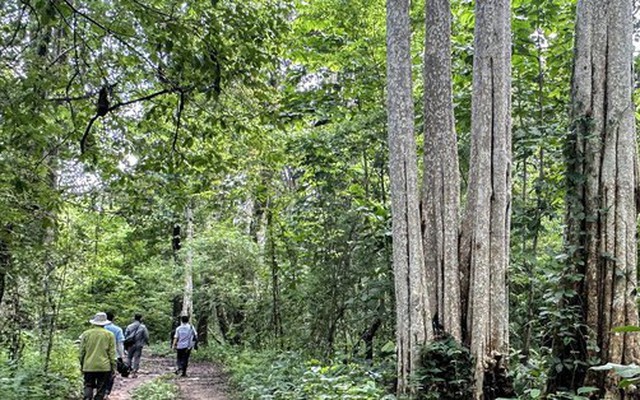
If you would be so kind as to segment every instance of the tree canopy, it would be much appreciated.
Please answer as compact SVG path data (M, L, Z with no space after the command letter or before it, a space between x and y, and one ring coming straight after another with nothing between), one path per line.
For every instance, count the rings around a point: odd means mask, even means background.
M183 307L186 274L192 281L193 320L205 345L199 356L224 363L242 399L336 398L385 399L522 398L626 398L640 371L626 365L638 362L630 350L618 358L616 336L635 343L637 253L636 75L629 72L637 62L634 11L631 0L452 1L275 0L0 0L0 399L78 398L80 370L65 360L78 351L74 342L97 311L114 311L121 325L138 311L144 315L153 342L165 343ZM501 344L486 346L504 359L493 365L472 342L472 306L499 297L504 300ZM481 294L474 273L480 256L464 247L472 235L476 246L493 243L482 257L503 258L505 281ZM398 242L396 195L413 184L406 220L419 242ZM494 79L489 101L473 91L482 75L474 61L505 67ZM400 291L398 261L411 259L423 270L404 270L423 280L414 293ZM483 195L505 209L504 218L486 223L478 205ZM406 377L398 369L402 342L411 331L412 368ZM423 332L412 331L396 308L419 304L410 323L424 317ZM503 248L466 227L469 222L493 235L501 225ZM403 104L391 102L399 94L393 61L403 61ZM495 121L505 118L479 140L481 118ZM450 25L437 28L436 10L450 17ZM588 156L601 154L613 163L591 164ZM576 68L584 64L596 71L585 79ZM485 158L483 143L503 145ZM596 110L583 104L593 86ZM611 239L625 226L625 241ZM502 193L495 192L500 177L506 178ZM495 154L504 155L504 164L497 169ZM509 388L500 396L486 388ZM162 344L155 344L153 354L164 354ZM613 294L628 293L622 304ZM606 300L585 306L590 297ZM486 166L497 175L480 175ZM494 36L497 25L505 37Z

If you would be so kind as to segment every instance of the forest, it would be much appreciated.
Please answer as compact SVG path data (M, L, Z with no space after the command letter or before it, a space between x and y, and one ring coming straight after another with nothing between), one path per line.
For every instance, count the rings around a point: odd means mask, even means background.
M639 108L640 4L629 0L0 0L0 399L82 399L88 373L82 370L86 332L104 311L124 330L138 313L150 333L137 376L117 376L108 400L260 400L381 399L387 400L640 399L637 218L640 195L636 132ZM172 338L182 315L189 318L197 337L187 377L176 377Z

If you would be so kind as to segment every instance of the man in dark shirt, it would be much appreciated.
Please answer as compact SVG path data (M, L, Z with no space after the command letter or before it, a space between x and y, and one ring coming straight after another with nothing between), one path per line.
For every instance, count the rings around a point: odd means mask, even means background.
M126 349L128 356L128 365L131 369L131 377L133 378L137 377L137 373L140 365L140 360L143 347L149 343L149 336L147 328L142 322L142 314L135 314L134 318L134 322L127 326L124 336L125 336L125 346L128 342L132 342Z

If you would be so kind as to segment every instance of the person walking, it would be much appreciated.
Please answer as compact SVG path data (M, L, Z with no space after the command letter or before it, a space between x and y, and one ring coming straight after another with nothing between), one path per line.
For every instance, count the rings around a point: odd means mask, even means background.
M181 317L181 325L176 330L174 336L172 347L177 353L177 368L175 372L176 375L180 373L182 377L187 377L186 372L191 351L197 343L197 334L193 326L189 324L189 317L185 315Z
M115 356L119 362L123 361L125 356L124 347L124 334L122 329L114 323L115 317L113 312L106 312L107 319L111 322L104 327L113 334L115 338L115 347L116 351ZM115 380L116 375L114 372L108 382L105 394L105 400L107 400L109 395L112 391Z
M84 389L83 400L104 400L108 382L116 369L116 364L114 356L115 352L115 339L113 334L104 327L110 323L105 312L98 312L89 322L94 326L88 330L84 331L80 337L80 364L84 379Z
M124 345L128 356L127 364L131 370L131 377L133 378L137 377L140 364L140 360L142 353L143 346L149 344L149 336L147 328L142 322L142 314L135 314L133 322L127 326L124 333L125 337Z

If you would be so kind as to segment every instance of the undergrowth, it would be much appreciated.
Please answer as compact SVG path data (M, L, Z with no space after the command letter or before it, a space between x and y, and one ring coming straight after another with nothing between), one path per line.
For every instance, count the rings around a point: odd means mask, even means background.
M419 388L417 397L421 400L444 400L469 399L473 397L473 386L474 382L473 373L473 360L469 351L458 343L451 336L445 336L423 347L421 354L421 363L417 378Z
M28 335L24 335L23 342L25 346L22 351L22 356L19 363L10 360L6 352L0 351L0 399L7 400L41 399L62 400L72 400L80 398L80 391L82 387L82 381L79 366L77 348L72 341L64 339L56 339L52 351L48 372L44 373L44 363L41 351L33 345Z
M135 389L131 400L174 400L178 398L178 389L174 382L172 382L172 375L164 375L143 384Z
M306 358L297 352L251 351L239 351L214 346L195 352L195 358L206 359L223 363L237 392L237 397L244 400L255 400L336 399L370 400L394 399L384 382L389 373L388 366L372 366L362 363L350 362L340 363Z

